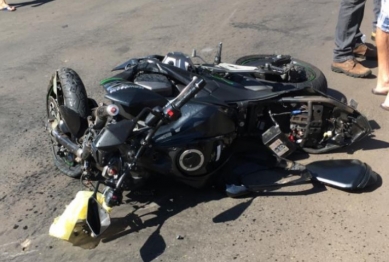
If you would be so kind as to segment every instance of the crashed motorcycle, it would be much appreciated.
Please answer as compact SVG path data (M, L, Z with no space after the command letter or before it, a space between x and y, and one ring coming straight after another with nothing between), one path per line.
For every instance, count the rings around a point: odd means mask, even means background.
M323 93L327 87L324 76L319 75L319 71L307 63L285 56L253 56L238 60L235 64L220 63L221 45L213 64L194 64L189 57L181 53L170 53L163 57L156 55L128 60L124 65L115 68L123 70L119 75L101 81L109 103L98 104L94 99L88 97L84 85L76 72L68 68L63 68L55 72L49 84L47 96L47 129L50 133L54 163L61 172L72 177L80 177L86 186L93 186L94 190L87 202L86 221L94 236L101 234L109 223L108 209L121 204L123 192L136 189L149 177L154 174L170 176L198 189L216 181L223 181L228 196L237 197L249 193L314 181L349 190L359 190L377 182L377 174L366 164L358 160L340 160L318 161L305 166L285 158L298 149L310 153L322 153L354 143L371 133L371 129L366 118L353 107L336 100ZM243 154L239 143L244 140L257 147L258 160L264 168L260 172L288 179L287 181L246 185L241 177L230 179L226 167L236 153ZM99 186L104 184L104 190L99 194Z

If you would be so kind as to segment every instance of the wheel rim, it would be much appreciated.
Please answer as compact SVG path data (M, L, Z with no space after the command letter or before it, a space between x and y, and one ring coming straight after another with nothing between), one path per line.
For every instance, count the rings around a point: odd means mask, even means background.
M52 120L57 120L59 123L60 119L60 116L58 107L58 103L57 102L54 98L55 97L50 96L48 99L47 106L47 116L49 121Z

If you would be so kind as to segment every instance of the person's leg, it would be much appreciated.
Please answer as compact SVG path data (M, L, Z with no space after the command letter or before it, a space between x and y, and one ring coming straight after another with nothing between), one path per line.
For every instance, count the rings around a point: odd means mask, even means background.
M375 89L376 92L381 93L388 93L389 89L389 33L383 31L379 28L377 28L376 35L376 41L378 52L378 69L377 86ZM389 108L389 94L387 94L383 104L382 104L385 108Z
M5 9L9 10L10 11L15 11L16 9L15 7L11 6L4 0L0 0L0 10Z
M333 61L339 63L343 62L350 59L354 58L353 52L355 45L355 39L360 38L362 35L359 30L360 24L363 18L364 9L365 5L365 0L342 0L341 2L335 36L335 42L334 57Z
M359 29L363 17L365 2L365 0L342 0L340 6L338 20L335 35L335 46L333 53L333 62L331 66L332 71L345 74L354 77L367 77L372 73L371 70L363 66L355 59L355 55L368 57L367 51L369 51L365 45L358 45L358 50L355 49L357 43L362 43L361 38L362 34Z
M378 93L385 93L389 91L389 34L383 31L379 28L377 28L376 35L376 42L378 53L378 69L377 84L375 90Z
M382 0L380 14L377 22L376 41L377 48L378 52L378 70L377 83L376 88L372 91L378 94L383 94L388 93L389 89L389 0ZM388 110L389 106L389 93L384 102L381 106L382 107Z
M357 20L358 27L356 35L354 37L354 48L359 45L364 44L364 42L362 40L363 33L360 31L360 27L362 23L364 15L365 6L365 2L363 5L363 9L362 7L361 10L358 11L358 15Z

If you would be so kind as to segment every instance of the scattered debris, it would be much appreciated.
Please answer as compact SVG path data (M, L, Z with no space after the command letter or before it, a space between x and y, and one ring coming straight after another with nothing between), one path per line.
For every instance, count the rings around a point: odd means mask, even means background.
M176 239L180 240L184 239L184 237L180 235L178 235L177 234Z
M29 246L30 246L31 242L31 240L27 239L25 241L21 243L22 250L25 251L26 251Z

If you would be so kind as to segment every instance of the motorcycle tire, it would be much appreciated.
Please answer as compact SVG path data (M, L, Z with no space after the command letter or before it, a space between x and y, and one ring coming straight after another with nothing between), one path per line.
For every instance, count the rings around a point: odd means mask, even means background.
M287 86L293 85L297 86L295 88L309 87L319 91L326 94L328 90L327 80L321 70L309 63L293 58L292 59L297 66L303 67L308 74L309 74L309 78L305 81L294 83L287 82ZM275 55L251 55L238 58L235 64L240 65L255 66L259 64L261 60L266 60L270 57ZM255 73L253 77L257 77Z
M86 90L82 81L78 74L73 70L69 68L61 68L58 72L58 85L61 87L57 89L57 96L50 95L50 90L47 102L47 110L48 118L53 117L51 110L58 110L53 114L59 115L58 107L62 105L72 110L78 114L81 122L79 132L70 138L74 141L82 136L87 128L87 121L86 119L90 112ZM63 173L69 177L76 178L80 176L82 171L81 165L74 161L74 157L71 153L66 156L60 155L58 146L56 142L52 142L52 152L55 166ZM53 86L49 87L52 91Z

